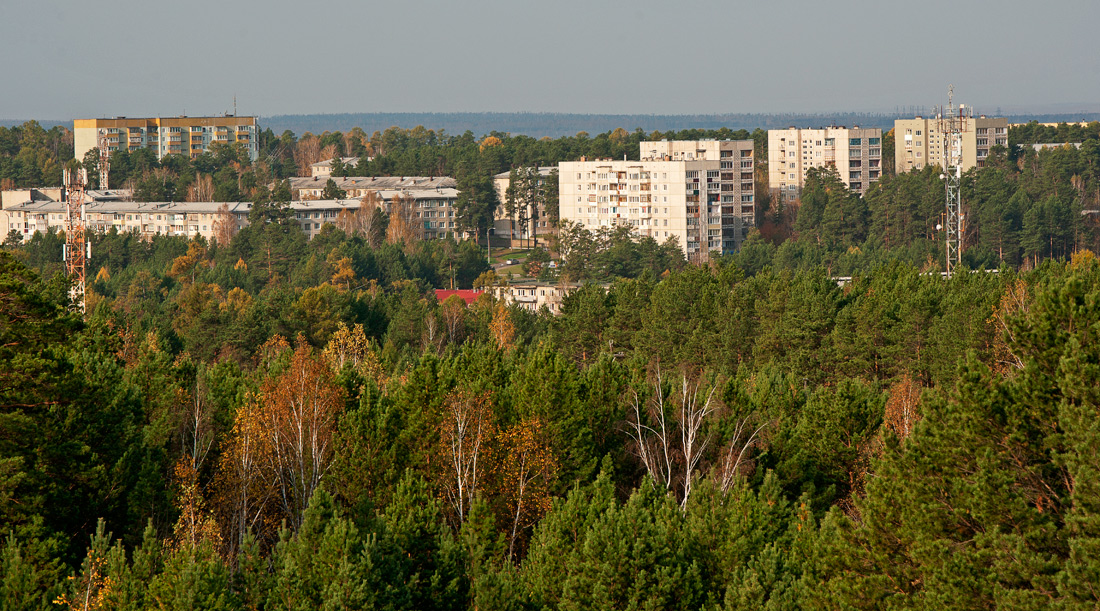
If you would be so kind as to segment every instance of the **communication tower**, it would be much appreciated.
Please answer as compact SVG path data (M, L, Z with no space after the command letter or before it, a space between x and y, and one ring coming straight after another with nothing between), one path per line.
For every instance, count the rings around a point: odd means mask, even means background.
M108 138L106 129L100 129L98 137L99 169L99 189L104 190L109 189L108 177L109 175L109 159L110 151Z
M962 212L961 197L962 153L962 133L967 130L972 113L971 109L962 104L956 107L953 101L953 86L949 86L948 105L939 109L939 128L943 144L943 177L945 181L946 209L944 230L945 234L946 274L949 278L961 261L965 219Z
M70 307L82 314L86 313L86 261L90 256L90 243L86 242L85 223L85 186L87 178L87 171L81 167L80 169L64 171L64 183L66 187L67 218L66 223L66 242L63 253L67 273L70 279Z

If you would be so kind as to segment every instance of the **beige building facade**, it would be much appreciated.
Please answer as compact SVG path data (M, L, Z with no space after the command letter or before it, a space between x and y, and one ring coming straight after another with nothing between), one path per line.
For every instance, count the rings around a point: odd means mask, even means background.
M708 146L714 149L699 159L699 142L678 143L642 142L640 161L606 160L563 162L559 164L559 212L562 220L578 223L592 231L628 226L635 235L651 237L661 243L674 237L689 258L704 261L713 250L725 253L736 251L754 223L755 207L752 177L753 167L752 141L732 141ZM684 159L690 149L692 159Z
M161 235L214 238L217 223L231 221L237 229L248 226L251 202L137 202L95 197L96 192L89 192L89 198L85 206L86 227L91 231L106 233L113 229L122 232L132 232L144 238ZM458 192L454 189L440 189L429 191L404 192L398 191L381 191L379 206L386 209L397 195L412 202L411 213L418 223L415 234L423 239L464 238L464 234L456 229L453 206ZM0 213L0 240L4 240L13 229L26 241L37 232L64 231L67 219L67 208L64 202L52 200L28 200L4 206ZM342 212L354 213L360 209L361 199L292 201L289 207L302 230L309 238L318 235L326 224L336 224Z
M895 120L894 130L895 170L899 174L922 169L929 165L943 166L944 142L939 117ZM990 118L980 116L964 118L961 134L961 168L964 172L975 167L983 167L992 146L1008 146L1008 123L1006 118Z
M507 193L511 179L511 171L494 175L493 179L494 189L497 194L499 204L494 213L494 234L499 237L505 237L513 239L522 239L534 236L542 236L554 234L556 229L548 217L545 207L540 204L537 210L537 218L533 218L536 211L527 211L528 225L525 232L518 219L518 214L509 218L506 204ZM540 166L538 170L540 177L540 181L547 180L557 171L557 167L551 166Z
M852 192L863 195L872 184L880 179L882 170L882 134L880 128L862 128L830 127L813 129L791 128L768 131L769 144L768 157L769 190L784 202L799 198L807 173L812 168L835 168L841 179Z
M74 121L74 157L81 162L88 151L99 148L101 137L111 153L126 151L131 153L144 149L153 151L159 160L167 155L183 155L193 158L207 151L215 144L242 144L248 152L250 159L254 161L258 158L258 127L255 117L224 116L220 117L135 118L119 117L111 119L78 119Z
M583 285L576 283L554 283L527 281L519 281L491 288L493 296L509 305L514 305L536 313L544 307L551 313L555 315L560 314L563 301L567 296L578 289Z
M457 184L454 178L450 177L344 177L317 176L313 177L296 177L288 179L293 199L306 200L321 199L326 183L331 179L337 187L345 192L347 198L362 198L369 192L376 192L382 190L395 190L410 191L455 188Z

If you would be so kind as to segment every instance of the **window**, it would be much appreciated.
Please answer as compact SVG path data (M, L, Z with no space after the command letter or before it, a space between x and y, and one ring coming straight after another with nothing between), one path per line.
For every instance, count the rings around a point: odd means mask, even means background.
M850 141L850 146L860 146L862 143L862 139L860 138L851 138Z
M868 140L868 144L872 146L879 145L881 144L881 139L879 138L869 138Z

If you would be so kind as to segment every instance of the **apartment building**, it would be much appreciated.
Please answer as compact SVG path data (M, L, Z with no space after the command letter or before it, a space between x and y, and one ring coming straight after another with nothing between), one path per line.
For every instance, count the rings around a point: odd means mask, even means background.
M552 234L556 231L549 219L544 205L540 203L537 208L537 218L533 218L532 211L528 211L528 226L525 231L520 225L517 214L510 218L507 212L506 203L506 194L510 185L511 171L494 175L493 180L494 188L498 197L499 204L494 213L494 234L499 237L508 237L514 239L521 239L533 236L539 237ZM538 170L540 177L540 182L549 179L558 168L552 166L540 166Z
M944 143L939 117L926 118L919 116L913 119L896 119L894 128L895 168L898 174L921 169L930 165L943 166ZM964 172L975 167L984 167L990 148L998 145L1008 147L1008 123L1006 118L989 118L982 115L976 118L967 116L962 122L961 141L961 168Z
M754 223L755 209L753 182L753 141L641 142L641 160L585 160L559 163L559 212L562 220L579 223L589 230L627 226L638 236L647 236L661 242L671 237L676 239L689 258L705 261L711 251L735 252Z
M329 179L350 198L362 198L369 192L383 190L397 190L410 191L454 188L458 185L453 177L347 177L313 176L311 177L294 177L288 179L293 198L302 200L321 199L325 187Z
M239 143L245 146L252 161L258 158L258 129L255 117L222 116L218 117L179 117L136 118L118 117L111 119L74 119L74 152L77 160L82 160L88 151L99 147L101 137L105 140L108 150L112 153L122 151L135 152L142 149L152 150L159 160L167 155L183 155L193 158L207 151L216 143L231 144Z
M491 291L496 298L502 300L508 305L514 305L536 313L544 307L553 315L560 314L564 298L584 285L577 283L553 283L530 281L517 281L501 286L492 287ZM608 290L609 285L603 285L604 291Z
M861 195L881 177L882 161L881 128L835 127L805 129L793 128L769 130L768 168L769 188L774 195L786 201L799 198L807 172L812 168L833 167L850 190Z
M311 174L310 177L319 178L327 178L331 176L333 168L336 158L331 158L310 165ZM343 165L350 168L357 168L360 159L356 157L343 157L339 159Z
M92 199L85 204L85 221L87 230L104 233L114 230L121 232L132 232L147 238L159 234L192 237L202 236L210 240L215 234L215 223L222 218L221 208L224 204L239 226L247 226L250 204L246 202L168 202L97 201ZM7 233L14 230L22 234L24 240L29 240L35 232L46 233L52 228L59 232L65 230L67 218L67 204L57 201L32 201L0 209L0 229Z
M133 232L144 238L160 235L213 238L219 221L233 221L238 229L249 225L250 202L137 202L95 197L97 192L89 192L85 210L86 225L89 231L107 232L113 229L122 232ZM456 229L453 206L458 192L454 189L441 189L432 191L403 192L399 191L380 191L380 206L387 209L397 195L413 203L410 212L419 224L417 234L423 239L441 239L451 236L461 240L466 236ZM14 229L27 241L37 232L64 231L67 218L67 208L64 202L52 200L30 200L6 206L0 212L0 241ZM357 199L293 201L288 205L306 237L312 238L321 232L325 224L336 224L341 212L353 213L359 210L361 201Z

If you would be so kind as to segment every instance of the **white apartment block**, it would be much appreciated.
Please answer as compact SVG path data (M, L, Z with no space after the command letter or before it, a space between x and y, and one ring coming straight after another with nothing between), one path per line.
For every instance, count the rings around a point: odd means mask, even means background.
M250 160L255 161L258 157L258 127L255 117L224 116L220 117L190 117L183 116L167 118L139 118L117 117L113 119L78 119L74 121L74 154L77 161L83 161L85 154L90 150L99 148L102 142L111 154L122 151L133 153L144 148L153 151L159 160L167 155L181 155L193 158L207 151L215 144L242 144L248 152Z
M894 128L895 170L899 174L933 165L943 167L944 142L939 117L925 118L919 116L913 119L896 119ZM1006 118L988 118L984 116L964 118L961 134L961 168L964 172L975 167L984 167L990 149L994 146L1008 146L1008 123Z
M635 235L651 237L659 242L675 237L689 259L705 260L711 251L735 252L754 223L755 209L753 182L753 141L747 141L641 142L641 160L585 160L559 163L559 212L562 220L579 223L591 231L628 225Z
M213 238L217 221L232 220L239 229L249 225L250 202L137 202L98 198L91 191L85 209L87 230L105 233L113 229L122 232L133 232L144 238L160 235ZM464 234L456 229L453 206L458 192L454 188L425 191L405 192L392 190L379 192L382 207L386 208L396 195L413 200L417 220L423 225L418 232L422 239L465 238ZM0 211L0 240L4 240L12 229L22 235L24 241L29 240L35 232L64 231L67 218L67 208L65 202L50 200L29 201L7 204ZM293 201L289 206L302 230L309 239L319 234L325 224L335 224L342 211L353 213L359 210L361 200L356 199Z
M807 172L812 168L834 167L847 188L853 192L863 195L872 183L877 182L881 176L882 162L881 128L862 128L829 127L813 129L788 128L768 131L769 144L768 157L769 189L785 202L799 198Z
M530 281L521 281L490 288L496 298L503 300L508 305L516 305L529 311L537 313L544 307L551 313L555 315L560 314L563 301L567 296L584 285L577 283L553 283Z
M369 192L376 192L382 190L395 190L410 191L455 188L457 184L454 178L450 177L346 177L315 176L311 177L293 177L288 179L293 198L304 200L321 199L326 183L331 179L337 187L345 192L347 198L361 198Z

